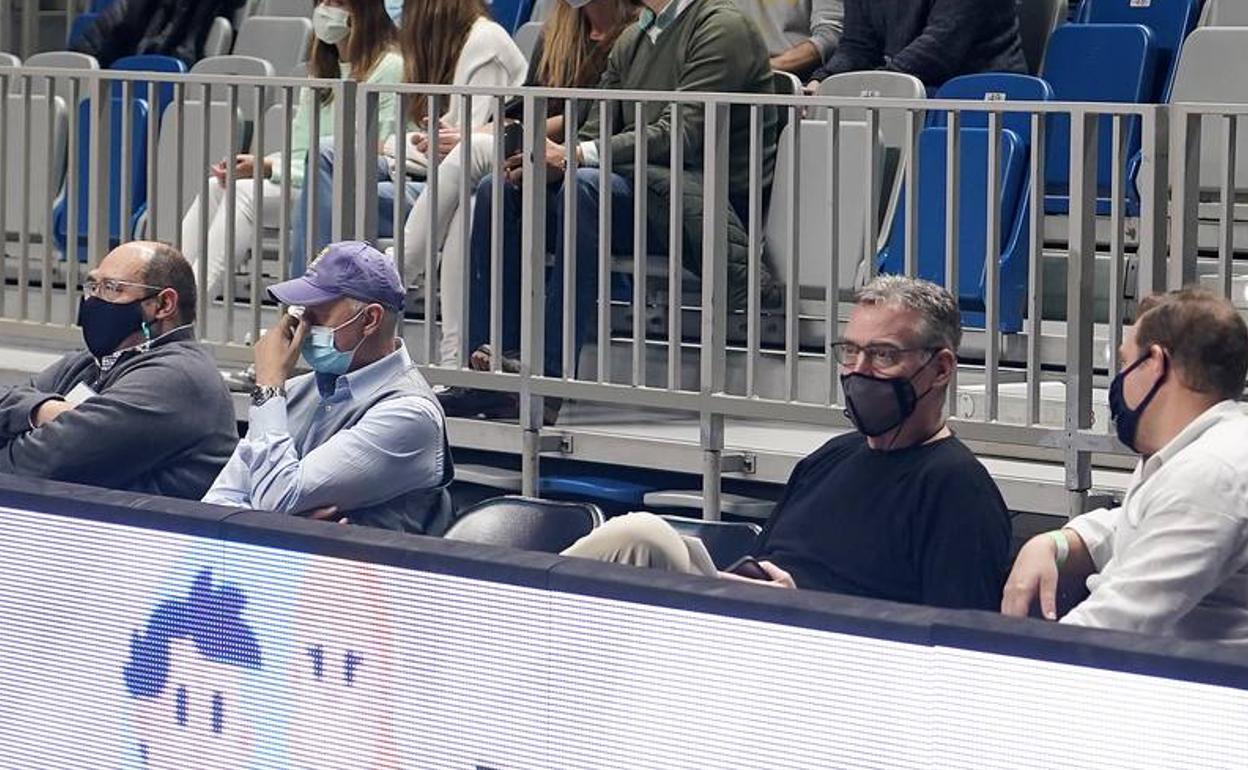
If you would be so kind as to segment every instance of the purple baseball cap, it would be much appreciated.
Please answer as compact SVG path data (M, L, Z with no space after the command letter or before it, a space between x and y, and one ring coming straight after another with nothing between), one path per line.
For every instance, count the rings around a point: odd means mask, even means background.
M273 285L268 290L272 297L283 304L307 306L319 304L343 297L348 297L366 302L375 302L395 311L402 311L405 302L406 292L393 259L364 241L345 241L328 245L309 266L304 276Z

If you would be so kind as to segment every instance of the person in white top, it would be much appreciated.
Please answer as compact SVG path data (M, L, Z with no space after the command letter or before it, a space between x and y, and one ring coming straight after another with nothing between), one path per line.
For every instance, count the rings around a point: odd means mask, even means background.
M483 0L406 0L402 10L398 37L404 65L404 80L409 83L501 88L522 86L528 63L505 29L490 19ZM379 177L383 179L378 186L378 237L393 236L393 200L400 184L410 204L420 192L427 168L428 131L408 130L404 169L397 168L393 131L382 133L383 149L378 161ZM440 117L438 130L439 156L444 158L457 146L462 131L484 125L492 116L495 99L479 96L471 101L471 115L463 117L461 99L441 96L438 103ZM331 229L333 211L332 186L334 162L333 139L322 139L317 166L318 183L313 238L314 253L333 240ZM408 126L425 127L430 116L427 98L423 94L406 99ZM409 286L423 282L423 264L405 264L403 273ZM306 240L306 218L295 217L295 260ZM298 209L306 213L306 196Z
M1248 419L1238 402L1248 373L1248 327L1230 302L1206 291L1189 289L1145 300L1134 328L1128 329L1119 352L1122 368L1110 387L1110 407L1119 440L1142 456L1120 507L1093 511L1075 518L1059 530L1034 536L1020 551L1004 591L1002 613L1025 617L1037 600L1046 619L1057 620L1056 594L1059 580L1086 580L1089 596L1061 619L1064 623L1169 636L1180 639L1248 643Z

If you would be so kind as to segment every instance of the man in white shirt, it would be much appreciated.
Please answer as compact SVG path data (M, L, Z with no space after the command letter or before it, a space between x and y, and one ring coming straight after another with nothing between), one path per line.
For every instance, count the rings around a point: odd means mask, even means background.
M1238 402L1248 371L1248 328L1231 303L1204 290L1184 290L1144 301L1135 328L1129 329L1119 350L1121 369L1110 388L1110 406L1119 440L1142 456L1123 501L1118 508L1097 510L1072 519L1064 528L1036 536L1020 550L1003 596L1002 613L1025 616L1037 598L1045 618L1056 619L1056 590L1059 578L1085 580L1091 595L1061 619L1064 623L1171 636L1184 639L1248 643L1248 420Z

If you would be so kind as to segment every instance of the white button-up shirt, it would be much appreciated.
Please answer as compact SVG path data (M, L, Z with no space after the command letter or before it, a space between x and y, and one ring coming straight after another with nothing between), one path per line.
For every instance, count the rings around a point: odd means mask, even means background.
M1171 636L1176 638L1248 643L1248 418L1235 401L1224 401L1205 411L1157 453L1138 464L1121 507L1096 510L1073 519L1067 526L1080 534L1099 572L1087 580L1091 595L1061 620L1066 623Z

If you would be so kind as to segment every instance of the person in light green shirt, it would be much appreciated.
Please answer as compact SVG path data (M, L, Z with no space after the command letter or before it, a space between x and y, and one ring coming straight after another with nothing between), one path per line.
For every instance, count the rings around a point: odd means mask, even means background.
M255 228L264 222L277 223L282 205L283 174L288 172L292 199L296 198L304 179L309 147L321 138L335 136L335 106L331 89L302 89L293 118L288 165L280 150L261 157L263 179L258 193L253 178L256 156L242 153L234 158L235 196L235 230L233 243L226 243L226 170L225 159L211 166L208 201L196 200L187 211L182 224L182 248L209 300L220 294L231 260L236 269L244 264L249 254ZM397 49L396 30L383 0L320 0L313 11L314 38L309 53L308 76L320 79L350 78L359 82L386 84L403 81L403 60ZM377 101L381 131L393 133L397 100L395 94L385 94ZM319 137L312 137L313 109L319 110ZM201 250L201 230L207 229L207 250ZM269 146L280 143L280 139L267 137Z

